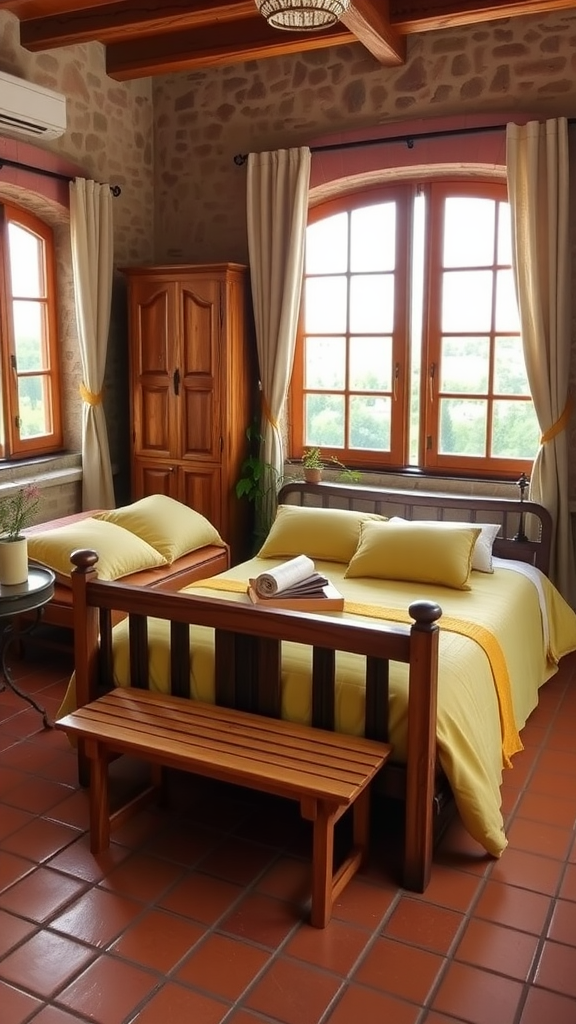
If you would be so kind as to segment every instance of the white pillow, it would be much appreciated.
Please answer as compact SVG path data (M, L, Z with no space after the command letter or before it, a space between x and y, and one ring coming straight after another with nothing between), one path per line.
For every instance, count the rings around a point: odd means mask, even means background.
M471 523L455 521L437 520L432 521L416 520L426 525L442 528L454 528L468 526L480 528L481 532L477 539L473 549L471 569L487 573L493 573L492 550L494 541L501 529L500 524L493 524ZM392 517L390 522L410 522L400 517Z

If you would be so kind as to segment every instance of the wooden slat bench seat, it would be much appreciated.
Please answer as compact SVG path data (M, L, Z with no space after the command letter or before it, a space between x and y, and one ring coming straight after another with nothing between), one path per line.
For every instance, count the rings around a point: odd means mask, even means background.
M182 770L299 801L302 817L313 822L312 886L311 924L322 929L329 921L334 900L361 865L367 853L369 837L369 783L392 752L388 744L294 724L254 714L153 693L133 688L114 690L59 720L56 726L83 740L90 763L90 823L92 852L99 853L109 845L111 826L126 818L126 807L110 815L108 789L108 763L110 755L126 753L154 764ZM345 861L333 871L334 824L351 805L353 816L353 849Z

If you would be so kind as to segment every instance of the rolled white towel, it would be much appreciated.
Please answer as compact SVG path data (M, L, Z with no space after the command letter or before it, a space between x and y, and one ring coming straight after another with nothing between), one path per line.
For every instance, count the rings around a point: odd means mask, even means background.
M314 574L315 570L314 562L308 557L304 555L300 555L264 573L259 574L252 582L254 589L259 597L271 597L308 578Z

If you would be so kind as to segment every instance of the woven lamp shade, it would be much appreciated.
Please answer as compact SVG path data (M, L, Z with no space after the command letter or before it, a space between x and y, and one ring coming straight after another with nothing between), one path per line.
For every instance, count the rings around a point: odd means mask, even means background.
M336 24L349 7L350 0L255 0L256 6L272 27L292 31L313 31L330 27Z

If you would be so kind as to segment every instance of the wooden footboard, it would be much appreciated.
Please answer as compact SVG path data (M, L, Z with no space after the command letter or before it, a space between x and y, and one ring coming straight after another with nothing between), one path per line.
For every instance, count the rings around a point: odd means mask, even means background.
M189 696L190 658L189 624L213 627L215 638L215 683L217 704L280 719L281 677L281 643L288 640L313 647L312 691L314 726L334 729L336 651L345 651L365 656L366 736L386 741L387 735L389 660L409 664L408 755L406 787L406 823L403 885L415 891L424 891L430 876L433 845L432 815L436 756L436 713L440 606L430 602L414 602L409 609L414 625L366 624L325 614L315 615L269 609L215 598L204 598L188 594L151 593L147 589L96 580L97 553L84 551L74 553L73 592L77 706L84 706L112 686L112 617L118 610L129 616L131 686L148 688L147 617L155 617L171 621L171 668L170 693L174 696ZM87 762L81 744L79 750L81 779L87 782Z

